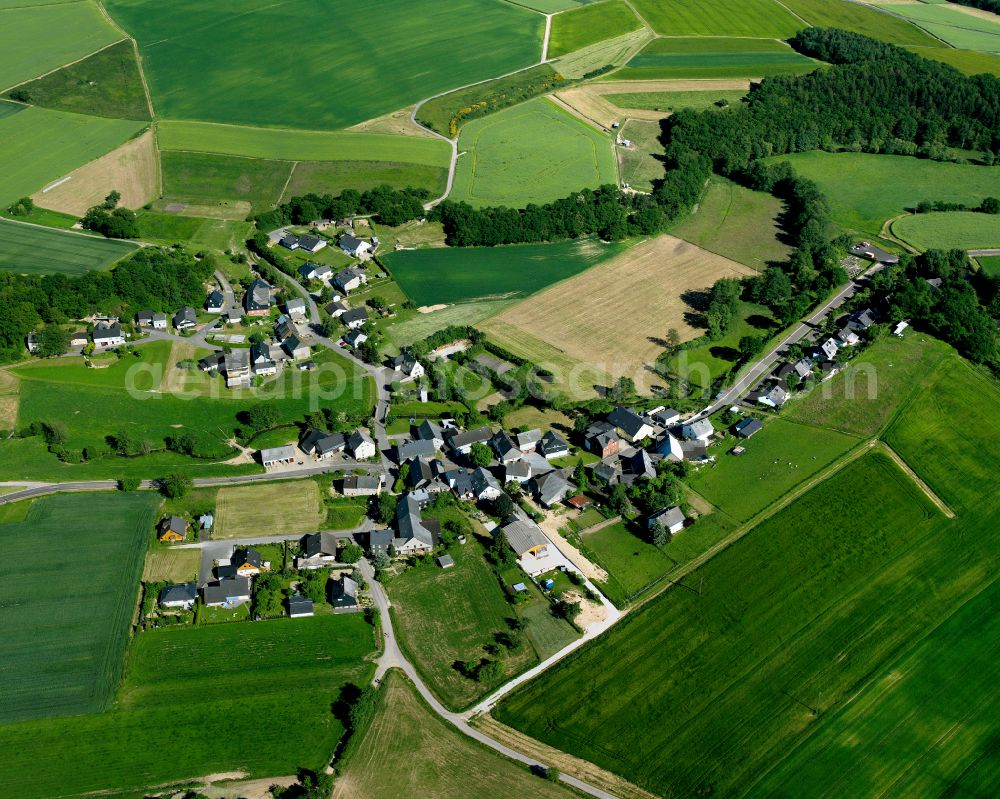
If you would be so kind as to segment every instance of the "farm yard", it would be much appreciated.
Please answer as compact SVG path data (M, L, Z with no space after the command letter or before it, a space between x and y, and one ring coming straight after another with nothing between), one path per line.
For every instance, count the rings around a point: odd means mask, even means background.
M781 38L790 37L802 27L801 22L776 0L704 0L695 5L679 0L634 0L635 8L657 33L664 36L735 36Z
M584 5L554 16L548 54L550 58L576 51L600 41L613 38L643 28L642 23L624 0L607 0L600 3Z
M767 39L713 37L675 38L655 39L612 76L614 81L713 78L748 78L772 75L801 74L817 68L819 63L796 52L783 42Z
M575 793L555 782L541 780L524 767L474 742L435 715L403 674L397 670L391 670L383 681L375 717L354 750L341 777L336 780L332 799L368 799L372 797L427 796L437 799L467 799L470 783L489 786L491 792L510 797L532 796L541 799L570 799ZM394 768L386 768L385 763L394 763Z
M34 499L23 520L0 525L4 558L0 567L0 621L4 629L4 667L0 675L0 690L4 697L0 719L5 724L24 720L103 711L112 698L118 683L145 552L160 499L153 494L110 494L64 495ZM5 759L14 753L5 745Z
M213 532L213 539L241 538L256 535L276 535L299 532L304 534L321 528L326 520L326 511L322 504L317 482L310 480L293 480L253 486L225 487L218 491L216 510L216 522Z
M892 221L890 228L893 236L920 250L937 249L983 249L1000 247L1000 215L970 212L934 212L925 214L908 215Z
M127 120L116 120L33 107L26 107L0 100L0 137L5 145L0 150L0 207L21 197L31 195L86 163L111 151L143 130L147 123ZM3 113L10 108L22 109L14 113Z
M363 659L374 649L372 629L359 614L255 622L251 624L215 624L151 631L138 636L131 643L126 676L113 707L103 713L4 725L0 726L0 745L5 753L5 787L23 799L44 799L56 795L69 797L107 790L142 795L144 788L191 781L206 774L243 770L251 779L290 774L303 765L316 769L327 761L344 729L330 709L345 684L365 685L374 667ZM184 741L163 757L163 740Z
M626 375L641 384L651 379L646 369L665 348L660 339L671 328L677 329L682 340L691 340L702 333L695 325L699 298L718 278L751 275L753 271L735 262L707 252L671 236L661 236L639 244L595 268L552 287L500 313L479 327L500 345L557 373L556 384L575 395L586 395L591 386L580 383ZM647 290L651 282L658 287L656 291Z
M383 257L393 276L410 299L419 305L427 306L444 303L461 303L484 298L511 298L527 296L552 284L573 276L626 251L626 245L605 243L586 239L548 244L469 248L428 248L395 252ZM433 273L434 281L426 279Z
M151 0L114 0L107 4L108 12L138 41L155 108L166 118L320 130L345 127L391 112L431 95L533 64L539 59L544 18L528 9L491 0L458 0L445 4L427 0L388 0L374 6L355 0L343 0L335 10L321 0L297 0L277 6L260 0L234 7L219 0L181 0L167 5ZM294 47L274 46L273 32L285 29L290 19L299 20ZM259 68L269 81L247 81L245 53L260 53ZM343 19L364 18L364 26L343 25ZM368 54L358 59L358 46Z
M103 270L136 250L136 245L127 242L107 239L0 219L0 270L24 273L78 275L90 270Z
M558 199L582 188L593 188L618 182L611 142L607 136L546 99L537 98L528 102L470 122L462 128L458 148L466 154L459 158L451 200L464 200L475 206L488 205L522 206L528 202L541 203Z

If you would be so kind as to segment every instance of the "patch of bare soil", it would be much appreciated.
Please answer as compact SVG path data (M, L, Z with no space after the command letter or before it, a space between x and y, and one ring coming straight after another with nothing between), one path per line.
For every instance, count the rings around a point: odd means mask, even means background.
M413 136L428 138L435 138L434 134L413 122L411 117L415 107L411 106L404 109L369 120L348 128L352 131Z

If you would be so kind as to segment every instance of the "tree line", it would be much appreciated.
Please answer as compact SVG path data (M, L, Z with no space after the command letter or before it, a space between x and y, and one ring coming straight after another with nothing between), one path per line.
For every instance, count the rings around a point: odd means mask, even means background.
M394 227L424 215L424 204L431 194L424 188L409 188L397 190L385 184L363 192L348 188L337 195L312 193L291 198L287 203L280 204L274 209L257 215L254 220L260 230L267 231L291 224L308 225L318 219L338 220L357 215L375 215L386 225Z

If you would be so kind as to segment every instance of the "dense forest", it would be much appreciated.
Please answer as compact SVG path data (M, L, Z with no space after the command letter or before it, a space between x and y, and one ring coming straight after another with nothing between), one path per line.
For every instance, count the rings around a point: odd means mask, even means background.
M386 184L363 192L348 189L337 195L326 194L322 195L310 194L295 197L271 210L258 215L255 220L260 231L269 231L289 224L306 225L318 219L340 220L355 215L375 215L387 226L396 226L424 215L424 203L429 197L429 192L425 189L408 188L397 191Z
M210 258L198 260L180 248L162 249L149 247L140 250L110 271L91 271L76 277L61 275L27 276L0 272L0 360L11 361L23 357L26 335L41 323L60 324L99 312L119 315L128 320L139 310L148 309L172 313L184 305L199 306L204 301L206 284L215 269Z

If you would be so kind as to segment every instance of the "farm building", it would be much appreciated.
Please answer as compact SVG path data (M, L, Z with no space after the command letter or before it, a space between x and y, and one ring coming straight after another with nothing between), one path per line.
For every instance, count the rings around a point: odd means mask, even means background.
M396 520L397 536L393 542L393 547L398 554L407 555L432 551L434 544L433 535L431 531L423 522L418 502L411 495L407 495L398 502L396 513Z
M160 522L158 534L158 540L162 542L172 542L184 540L187 530L187 522L183 517L177 516L171 516L164 519Z
M290 464L295 461L296 453L294 445L286 445L284 446L264 449L259 452L262 464L265 468L276 465L286 464Z

